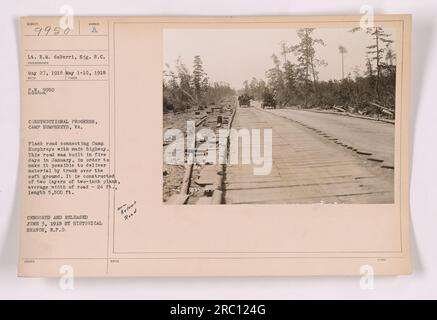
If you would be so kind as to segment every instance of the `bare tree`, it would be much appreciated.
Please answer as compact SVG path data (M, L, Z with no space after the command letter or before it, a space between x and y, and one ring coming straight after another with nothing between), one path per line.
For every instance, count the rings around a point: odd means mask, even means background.
M339 44L338 48L341 55L342 65L342 80L344 80L344 54L348 53L347 52L347 50L344 46L340 45Z

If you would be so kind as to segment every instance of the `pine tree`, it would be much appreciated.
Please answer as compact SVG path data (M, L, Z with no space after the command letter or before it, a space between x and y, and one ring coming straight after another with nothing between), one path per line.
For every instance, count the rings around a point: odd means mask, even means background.
M198 104L200 104L205 101L204 100L206 93L208 85L208 80L206 76L206 74L203 68L203 63L200 56L196 55L193 60L193 74L192 78L194 95L196 99Z
M305 107L307 107L311 89L315 89L316 83L318 79L318 72L317 68L320 66L325 66L326 62L316 57L315 45L325 46L323 39L316 39L311 36L314 31L314 28L304 28L302 29L298 29L297 34L300 40L300 43L291 47L291 51L297 56L298 68L300 76L300 81L302 82L305 99Z
M177 75L179 79L179 101L182 109L184 110L196 100L193 94L191 86L192 77L188 69L184 63L178 58L176 65Z
M382 71L384 66L384 56L388 45L394 42L390 39L391 35L385 32L383 28L379 27L374 27L365 29L365 32L372 37L374 43L366 47L368 49L367 53L371 58L371 60L375 62L376 66L376 77L375 88L377 99L380 100L381 96L381 92L380 88ZM362 29L358 27L351 30L353 33ZM384 44L386 45L384 48Z
M271 57L274 63L274 67L266 71L266 76L268 80L268 86L271 88L276 100L282 106L284 99L284 93L286 89L285 86L283 74L280 61L277 55L273 54Z

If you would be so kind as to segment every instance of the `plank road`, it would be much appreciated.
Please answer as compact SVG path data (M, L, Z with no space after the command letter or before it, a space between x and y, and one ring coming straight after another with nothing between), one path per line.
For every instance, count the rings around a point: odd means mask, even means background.
M348 148L351 139L355 138L360 145L371 145L366 140L370 135L369 131L380 128L372 122L363 133L363 137L356 138L359 133L371 120L360 119L359 131L354 129L354 134L344 145L337 143L333 138L343 139L347 133L339 134L342 130L343 123L330 119L329 124L315 129L301 123L301 117L298 122L293 120L293 112L286 116L278 110L267 111L253 108L238 108L234 120L233 128L259 129L272 128L273 144L272 148L273 156L271 173L267 175L254 175L253 168L257 165L249 164L227 164L225 179L225 202L229 204L276 203L393 203L394 199L393 186L394 181L393 170L382 168L380 164L368 160L366 156L358 154L353 147ZM387 138L390 128L380 131L376 130L375 135L381 135L386 138L379 141L374 153L392 162L392 140ZM309 121L313 127L323 120L317 115L315 120ZM249 144L240 147L240 155L245 147L251 149ZM329 134L324 131L327 127L331 128ZM304 118L312 117L305 114ZM336 128L335 123L340 126Z

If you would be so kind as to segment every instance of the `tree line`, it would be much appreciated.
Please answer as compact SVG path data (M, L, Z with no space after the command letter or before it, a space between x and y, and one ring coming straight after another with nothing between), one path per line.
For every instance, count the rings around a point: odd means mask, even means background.
M279 53L275 53L271 56L273 65L266 73L265 79L259 79L253 78L244 82L241 94L247 94L257 100L261 100L266 96L272 95L278 107L297 106L304 108L310 108L317 107L321 108L342 107L351 111L363 114L379 114L394 110L395 100L396 56L392 48L391 35L387 33L380 27L364 29L358 28L350 30L352 33L364 31L372 40L371 44L366 47L366 60L364 73L357 67L351 72L344 74L344 57L348 52L347 47L341 44L338 48L339 59L341 59L341 69L342 79L323 81L319 80L319 70L327 65L326 61L318 57L317 48L325 45L325 41L314 36L314 28L303 28L296 31L300 43L292 45L285 42L281 42ZM295 63L291 62L290 55L295 57Z
M192 71L184 64L180 58L176 62L174 70L167 63L163 75L163 108L164 112L173 111L185 111L194 106L205 106L209 104L215 104L221 102L226 96L235 96L235 91L226 82L216 82L210 83L208 75L204 69L202 60L200 55L193 56Z

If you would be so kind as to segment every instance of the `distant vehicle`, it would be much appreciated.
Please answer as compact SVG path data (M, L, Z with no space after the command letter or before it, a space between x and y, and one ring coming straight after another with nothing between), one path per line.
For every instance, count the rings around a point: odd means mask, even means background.
M238 96L239 106L242 107L249 107L251 106L250 101L251 101L251 97L249 95L245 94Z
M276 109L276 106L277 104L273 94L269 93L270 92L265 92L263 95L263 100L261 106L264 109Z

